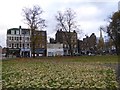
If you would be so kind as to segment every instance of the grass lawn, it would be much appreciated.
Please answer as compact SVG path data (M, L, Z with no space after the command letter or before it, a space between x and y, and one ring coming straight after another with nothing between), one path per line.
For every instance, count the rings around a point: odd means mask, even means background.
M81 56L79 57L43 57L34 59L30 58L21 58L8 60L4 60L2 63L2 88L6 90L10 89L13 90L15 89L20 90L30 90L53 89L69 89L73 90L74 89L87 90L91 88L91 90L99 90L103 89L108 90L115 90L118 88L118 84L116 80L116 74L115 70L112 65L114 65L118 63L117 60L118 62L117 56Z

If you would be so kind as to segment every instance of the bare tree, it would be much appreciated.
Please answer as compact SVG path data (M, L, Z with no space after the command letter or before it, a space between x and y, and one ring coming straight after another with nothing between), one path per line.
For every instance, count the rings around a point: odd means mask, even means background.
M76 14L73 10L69 8L70 9L68 9L62 13L62 12L59 11L56 16L57 26L58 29L62 29L64 31L64 35L67 43L69 47L70 54L73 55L72 47L73 49L72 45L72 41L71 43L72 39L71 41L73 34L72 32L77 31L79 31L79 27L78 29L79 26L76 21L75 18L76 18Z
M36 6L38 5L34 6L31 8L24 8L23 11L23 15L24 19L26 22L25 23L29 26L31 34L31 46L32 50L33 58L35 57L35 40L36 36L35 35L35 31L39 29L40 30L42 30L45 26L46 28L45 21L42 17L41 19L41 14L43 13L42 9L38 6Z

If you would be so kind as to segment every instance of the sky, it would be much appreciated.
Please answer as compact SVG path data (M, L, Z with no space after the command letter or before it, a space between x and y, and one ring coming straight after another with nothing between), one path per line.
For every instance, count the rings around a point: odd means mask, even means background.
M44 11L42 16L46 21L47 26L45 29L47 32L48 38L52 37L53 38L55 37L56 29L55 31L56 25L55 15L57 15L57 12L60 11L64 11L68 8L70 8L76 12L76 18L77 22L80 26L80 28L82 31L82 35L78 35L78 38L81 39L86 35L90 35L94 32L96 36L99 37L99 27L103 25L107 25L107 20L106 22L107 17L118 10L118 1L120 0L1 0L0 5L0 12L1 10L0 19L0 46L5 47L6 45L6 35L7 29L14 28L19 28L19 26L22 26L22 28L28 28L28 26L23 22L26 22L22 19L24 19L22 9L26 7L29 8L30 8L34 5L39 5L42 9Z

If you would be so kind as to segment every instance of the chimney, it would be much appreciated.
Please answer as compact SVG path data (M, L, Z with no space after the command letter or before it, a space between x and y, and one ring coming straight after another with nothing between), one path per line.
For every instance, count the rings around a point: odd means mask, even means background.
M19 31L20 29L19 33L21 36L22 31L21 30L21 26L19 26Z

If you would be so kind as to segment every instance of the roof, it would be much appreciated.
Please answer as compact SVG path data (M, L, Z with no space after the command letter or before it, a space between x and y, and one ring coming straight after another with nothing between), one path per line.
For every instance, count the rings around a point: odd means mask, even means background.
M18 30L19 32L20 28L11 28L7 30L7 34L11 34L11 30L16 30L14 31ZM31 29L21 28L23 32L24 31L29 31Z

